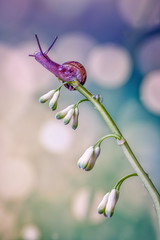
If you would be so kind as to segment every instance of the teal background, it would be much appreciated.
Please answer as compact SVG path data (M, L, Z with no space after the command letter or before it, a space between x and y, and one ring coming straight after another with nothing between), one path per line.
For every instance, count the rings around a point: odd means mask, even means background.
M124 156L120 148L113 139L108 139L102 143L101 153L92 171L86 172L78 169L77 162L84 151L101 137L109 133L108 128L91 104L85 102L80 105L79 126L77 130L73 131L70 125L64 126L63 122L55 119L56 112L82 99L77 91L69 92L66 88L62 89L57 108L55 112L51 112L47 104L41 105L38 101L39 97L48 91L58 87L59 83L56 78L33 59L27 56L38 50L34 34L38 34L43 50L47 49L57 34L59 38L50 53L50 58L60 63L73 60L82 62L87 70L88 76L85 86L90 92L100 94L103 98L103 104L111 115L128 141L139 160L159 191L160 184L160 108L156 107L160 104L160 73L158 83L153 89L150 96L143 99L142 94L142 84L152 71L160 71L160 5L158 0L151 1L93 0L82 1L62 0L21 0L0 0L0 6L0 115L0 142L1 146L0 157L0 239L5 240L87 240L91 239L106 240L133 240L137 239L154 240L158 239L158 225L155 211L150 197L139 179L135 177L129 179L122 185L120 195L114 215L111 219L107 219L97 214L97 206L106 192L110 191L121 177L133 172L132 168ZM91 66L93 50L100 46L112 48L116 46L122 50L122 60L125 53L127 53L128 64L124 72L124 77L119 84L113 86L114 77L111 73L115 72L117 78L122 75L120 66L123 61L117 60L116 54L111 61L105 60L105 47L103 58L99 64L104 64L102 75L110 76L111 80L106 81L95 76L96 65ZM154 101L149 108L147 104L152 100ZM114 70L108 74L109 67ZM99 59L97 54L95 58Z

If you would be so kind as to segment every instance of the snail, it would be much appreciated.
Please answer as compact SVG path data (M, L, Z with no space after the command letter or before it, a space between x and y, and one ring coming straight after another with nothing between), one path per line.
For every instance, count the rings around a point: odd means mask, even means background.
M75 79L83 85L85 83L87 75L86 71L84 67L81 63L74 61L70 61L66 62L61 65L53 61L49 58L47 54L51 49L55 43L58 37L55 38L53 42L48 49L44 53L42 50L37 34L35 34L35 35L40 52L36 52L33 54L31 54L28 56L35 57L35 60L39 62L41 64L48 70L53 73L56 77L65 82L69 82L74 80ZM76 90L69 84L65 84L65 88L66 87L70 90Z

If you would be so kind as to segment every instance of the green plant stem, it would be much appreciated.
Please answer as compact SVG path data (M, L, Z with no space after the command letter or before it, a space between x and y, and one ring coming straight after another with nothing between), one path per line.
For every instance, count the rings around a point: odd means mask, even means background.
M130 174L120 179L117 183L114 188L118 190L119 191L122 184L125 180L131 177L136 176L137 176L137 173L133 173L131 174Z
M153 201L156 211L158 219L159 227L160 230L160 196L158 191L151 180L148 175L144 170L136 158L134 154L131 149L126 140L120 144L125 155L135 171L143 183L145 187L148 191ZM93 98L91 93L85 88L75 79L74 81L70 82L71 85L84 96L93 104L95 108L100 114L109 127L113 134L116 134L121 136L121 139L124 139L120 131L111 117L103 105L94 98Z
M113 137L119 140L121 139L121 136L116 134L109 134L104 136L96 142L93 147L96 147L94 146L99 145L100 148L101 143L106 139L112 137Z
M81 103L85 101L90 101L87 99L83 99L81 100L76 104L77 106Z

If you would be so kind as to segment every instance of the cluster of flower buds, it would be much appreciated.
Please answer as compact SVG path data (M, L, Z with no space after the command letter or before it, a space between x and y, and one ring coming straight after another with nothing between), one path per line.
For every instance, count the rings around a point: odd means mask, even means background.
M78 127L78 122L79 110L77 105L73 104L69 106L56 114L56 118L59 119L64 119L64 124L66 125L71 122L71 125L74 130Z
M115 206L118 200L119 196L119 191L116 189L112 189L110 193L109 191L103 198L98 207L98 213L100 214L104 214L105 217L110 218L111 218L114 212Z
M57 106L57 102L60 94L60 90L58 89L54 90L52 90L40 97L39 101L40 103L44 103L50 99L49 103L49 107L53 110L56 110Z
M79 159L77 164L79 168L83 169L87 171L91 170L94 166L97 159L100 153L101 148L100 147L101 142L106 138L111 136L110 135L106 135L108 136L105 136L101 139L97 141L97 142L94 146L90 146ZM116 187L113 189L104 196L98 207L98 213L103 215L108 218L112 217L117 202L119 197L119 187L117 191ZM59 119L63 119L65 125L69 124L71 121L71 125L74 130L78 127L78 119L79 113L78 104L86 100L84 99L83 99L76 104L73 104L67 107L56 114L56 118ZM52 90L40 97L39 101L41 102L39 103L44 103L50 99L49 103L49 107L53 110L56 110L57 106L57 103L60 93L61 86L60 88L53 90ZM95 94L91 96L97 100L97 101L102 102L102 99L100 95L96 94Z
M95 147L92 146L88 148L81 157L78 161L77 165L78 165L79 168L84 169L87 171L91 170L94 167L96 160L98 157L100 153L100 148L99 146L95 146Z

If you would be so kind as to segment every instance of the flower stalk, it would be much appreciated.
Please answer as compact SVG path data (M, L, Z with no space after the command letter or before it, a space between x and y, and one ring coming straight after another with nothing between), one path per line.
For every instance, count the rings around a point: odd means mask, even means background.
M126 157L141 180L148 191L154 203L156 211L158 217L159 227L160 229L160 195L158 191L149 177L140 164L132 151L130 147L117 126L107 111L102 104L102 99L100 95L92 95L86 88L82 87L86 80L86 71L82 64L78 62L73 61L67 62L61 65L51 60L47 55L53 46L57 38L57 36L49 48L44 52L43 52L37 35L35 35L39 49L39 51L34 54L30 54L29 56L33 57L44 67L52 73L63 83L58 89L50 91L42 96L39 100L42 103L44 103L50 99L49 103L49 107L54 111L57 107L57 102L60 94L60 90L63 85L70 90L76 90L80 92L85 98L72 108L70 109L65 109L58 113L56 117L58 119L64 118L64 124L68 124L71 120L71 125L73 129L76 129L78 125L78 114L79 116L78 104L84 101L90 101L94 106L94 107L100 114L110 129L112 133L102 138L83 155L78 162L78 166L83 169L88 170L92 169L98 156L100 152L100 145L104 139L112 136L117 139L117 143L122 149ZM106 205L105 210L100 208L99 211L104 213L108 217L112 217L116 203L118 199L119 194L117 189L113 189L109 195L106 195L104 200ZM125 179L121 179L117 186L117 188L121 186L122 182L129 177L129 174Z
M116 184L114 188L118 190L119 191L122 184L125 180L131 177L136 176L137 176L137 173L133 173L131 174L130 174L120 179Z
M72 86L91 102L94 106L95 108L100 114L108 126L112 133L118 135L123 140L120 144L120 140L119 139L119 144L121 147L126 157L141 180L149 193L153 201L156 211L158 219L159 227L160 229L160 196L158 191L151 180L138 161L127 142L120 131L115 123L107 111L101 103L95 98L93 98L92 94L75 79L74 80L74 81L68 83Z

